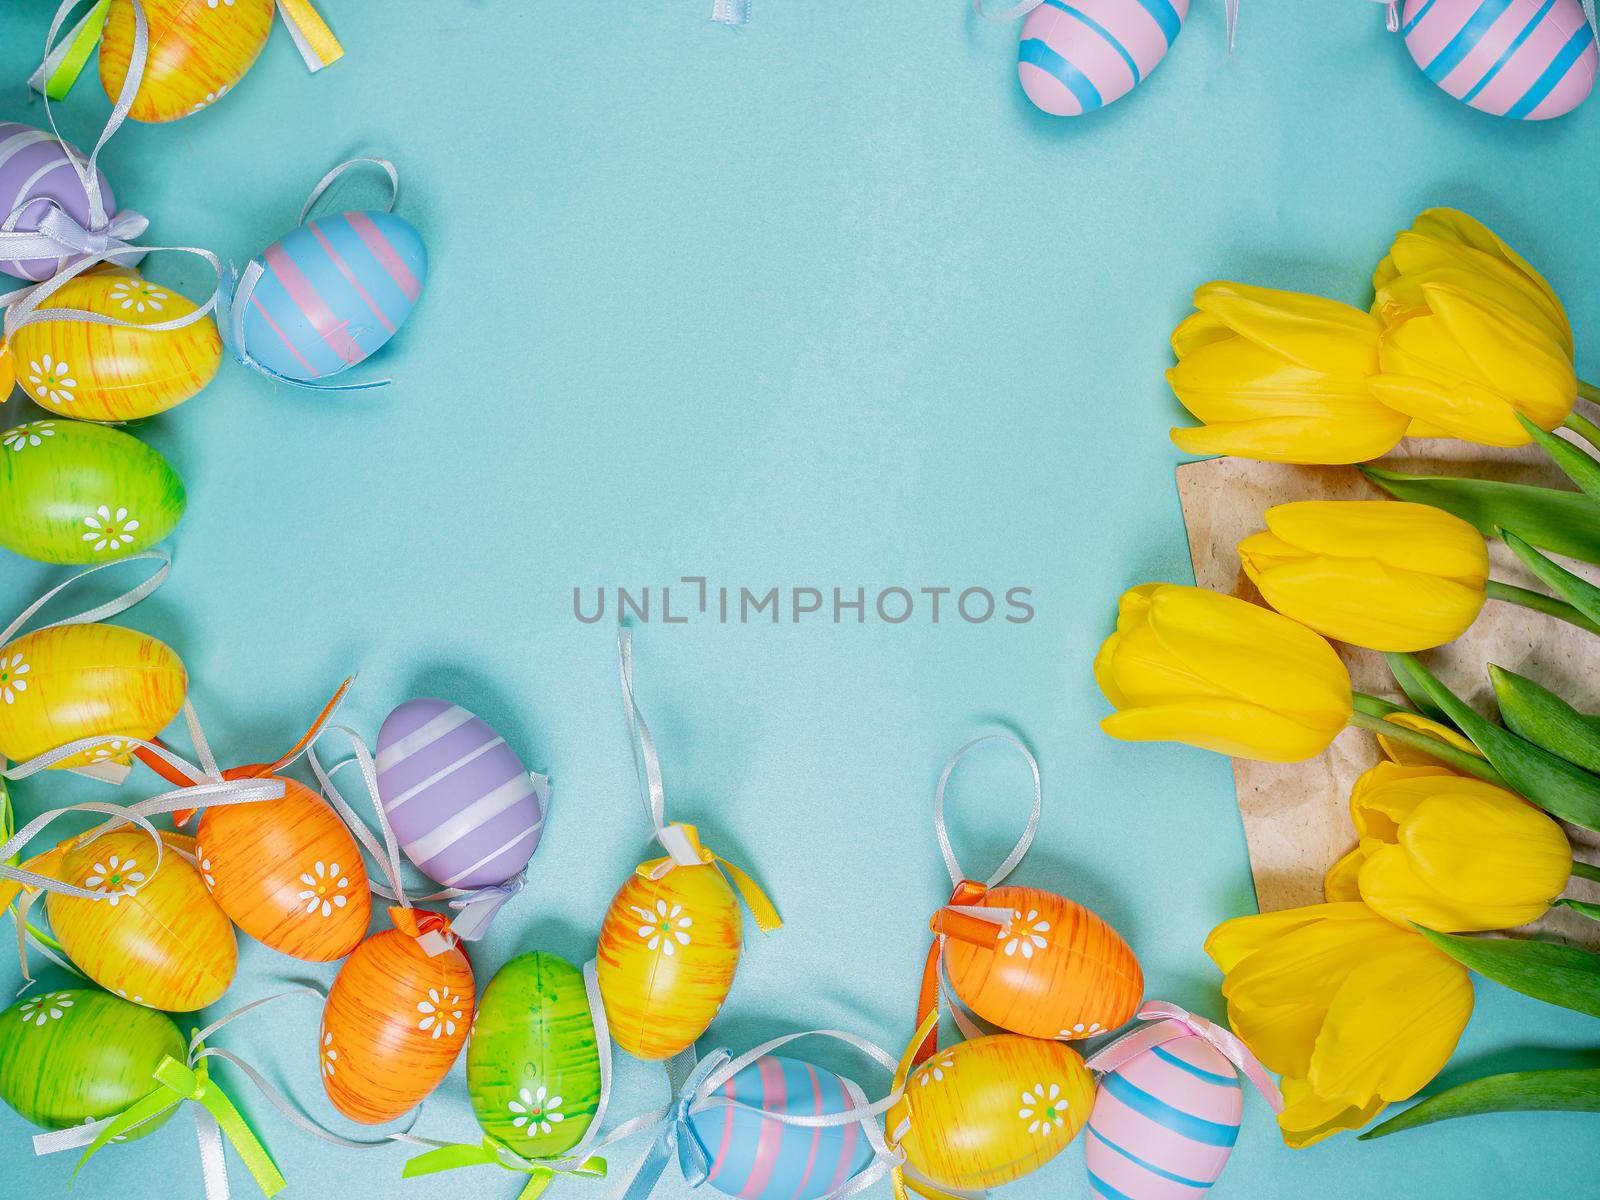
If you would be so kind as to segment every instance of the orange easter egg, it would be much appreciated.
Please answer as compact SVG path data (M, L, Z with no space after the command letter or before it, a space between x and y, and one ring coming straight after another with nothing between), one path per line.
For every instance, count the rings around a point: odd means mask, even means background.
M1011 1182L1042 1166L1068 1145L1091 1114L1095 1082L1078 1054L1066 1045L1007 1033L962 1042L936 1055L908 1076L902 1099L886 1114L886 1132L905 1153L907 1167L938 1188L977 1191Z
M170 1012L194 1011L216 1002L228 988L237 964L233 927L207 891L198 871L177 850L189 840L170 834L158 868L150 836L136 829L120 829L67 848L59 873L61 880L110 897L99 901L49 892L46 904L52 932L72 962L104 988L149 1007Z
M301 960L334 961L352 952L365 935L371 914L367 877L356 840L334 810L310 789L291 779L283 779L286 794L279 800L206 808L200 818L195 853L205 884L220 907L239 928L271 948Z
M20 762L86 736L151 739L179 713L186 695L187 675L176 653L157 639L125 627L102 624L75 624L36 630L0 647L0 756ZM113 741L55 764L59 770L98 762L126 762L133 748Z
M163 412L193 397L209 383L219 367L223 347L214 321L204 317L180 328L152 331L65 318L41 320L18 327L9 338L18 383L35 403L53 414L95 421L130 421ZM135 326L153 325L189 315L198 307L186 297L165 286L151 283L130 269L102 268L71 279L45 300L40 311L67 309L106 315Z
M334 1107L351 1120L375 1125L399 1117L425 1099L446 1076L467 1038L474 1014L474 979L470 962L451 936L449 949L432 957L414 934L398 928L377 933L363 941L344 963L334 981L325 1006L320 1039L321 1069L325 1090ZM391 909L397 920L409 912L421 931L441 932L446 922L437 914Z
M674 866L658 879L643 867L631 874L616 894L602 923L598 951L598 984L613 1039L626 1051L644 1060L666 1060L694 1043L715 1018L731 987L741 950L741 917L736 896L721 872L713 865Z
M147 63L129 115L140 122L165 122L184 117L213 103L242 79L263 49L271 29L275 0L143 0L149 30ZM126 78L133 48L135 25L132 0L112 0L100 45L100 76L108 97L115 101Z
M997 1027L1036 1038L1082 1038L1113 1030L1132 1018L1143 996L1144 978L1134 953L1111 926L1089 909L1056 893L1030 887L997 886L972 897L959 897L957 902L1011 910L1009 930L981 921L963 922L960 933L941 911L932 926L949 934L944 947L945 973L956 995L970 1010Z

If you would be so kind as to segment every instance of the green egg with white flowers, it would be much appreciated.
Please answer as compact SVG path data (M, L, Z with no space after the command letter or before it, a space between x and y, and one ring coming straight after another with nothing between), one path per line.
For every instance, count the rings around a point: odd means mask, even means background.
M483 994L466 1052L467 1085L472 1106L483 1131L526 1158L560 1157L579 1143L596 1116L601 1092L601 1056L581 970L556 955L534 951L509 960L495 975Z
M182 480L164 456L127 431L105 425L53 418L23 423L0 432L0 546L31 559L52 564L85 565L120 558L150 548L171 533L183 515L187 500Z
M0 1013L0 1099L31 1123L51 1131L118 1114L160 1088L153 1075L165 1058L185 1059L185 1042L176 1024L165 1014L96 989L69 989L43 992L21 999ZM128 1132L129 1139L143 1136L163 1124L165 1116Z

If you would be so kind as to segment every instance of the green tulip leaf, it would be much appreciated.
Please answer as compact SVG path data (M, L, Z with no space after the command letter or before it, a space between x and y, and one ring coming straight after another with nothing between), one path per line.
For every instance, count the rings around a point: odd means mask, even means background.
M1419 928L1419 932L1464 966L1485 977L1538 1000L1600 1018L1600 956L1574 946L1541 941L1495 937L1474 937L1440 933Z
M1364 1141L1449 1119L1505 1112L1548 1111L1600 1112L1600 1069L1572 1068L1507 1073L1473 1080L1431 1096L1359 1136Z
M1518 557L1538 578L1592 622L1600 621L1600 589L1546 557L1510 528L1501 528L1499 535Z
M1441 508L1471 523L1487 536L1494 536L1498 527L1513 528L1532 544L1550 552L1600 565L1600 505L1584 493L1468 478L1408 474L1367 466L1361 468L1365 477L1397 498Z
M1414 671L1411 664L1390 654L1388 664L1397 685L1420 714L1448 727L1454 727L1454 723L1442 707L1433 702Z
M1483 753L1516 792L1551 814L1587 829L1600 830L1600 778L1522 737L1487 720L1452 693L1411 655L1390 655L1390 660L1404 659L1429 697L1446 712L1465 736Z
M1600 462L1569 441L1543 429L1519 412L1518 420L1533 439L1550 457L1555 464L1590 498L1600 501Z
M1600 773L1600 721L1579 712L1560 697L1529 678L1491 664L1489 672L1506 726L1517 735L1589 771Z

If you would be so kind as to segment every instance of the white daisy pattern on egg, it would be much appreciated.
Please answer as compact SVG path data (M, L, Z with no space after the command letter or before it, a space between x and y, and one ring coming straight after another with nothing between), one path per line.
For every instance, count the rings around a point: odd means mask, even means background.
M107 897L107 902L114 908L122 897L134 895L146 878L145 874L137 869L137 860L130 858L125 860L116 855L111 855L102 863L96 863L84 881L84 886L95 893Z
M213 92L208 92L203 100L197 102L190 112L198 112L212 105L230 91L230 85L225 85Z
M91 760L95 762L100 762L123 759L131 752L127 742L123 739L115 738L93 748L90 752Z
M78 385L69 365L46 352L38 359L29 363L28 388L36 398L56 407L72 403L76 397L71 389Z
M298 894L298 899L306 904L305 911L308 915L318 913L325 918L331 916L335 908L344 908L348 901L349 878L341 872L338 862L326 863L319 860L314 863L310 871L302 873L299 878L303 888Z
M564 1114L560 1112L564 1098L559 1095L549 1095L545 1086L541 1085L535 1089L523 1088L519 1090L518 1099L508 1102L508 1109L513 1115L513 1126L531 1133L550 1134L553 1130L553 1126L564 1121Z
M131 516L127 508L119 506L113 510L109 505L101 504L95 513L85 516L82 523L88 528L82 535L82 541L91 543L95 551L116 551L133 543L135 539L133 535L140 527L140 521Z
M160 313L171 297L170 293L142 279L131 278L119 281L111 288L110 297L121 309L141 314L147 312Z
M1050 931L1050 922L1041 919L1037 910L1030 910L1025 914L1019 910L1012 910L1012 919L1009 928L1002 928L997 934L997 939L1004 941L1004 953L1008 956L1016 956L1019 952L1024 959L1031 959L1036 949L1043 949L1047 944L1044 934Z
M682 913L682 906L678 904L668 905L665 900L657 899L653 911L634 905L628 906L641 922L636 933L645 942L649 950L658 950L669 957L675 955L678 946L688 946L692 939L688 931L692 926L692 918Z
M418 1003L417 1010L422 1016L418 1024L419 1029L430 1033L431 1037L436 1040L442 1036L455 1034L458 1025L464 1018L463 998L446 987L441 989L429 989L426 999Z
M51 1021L60 1020L75 1003L67 992L57 991L24 1002L20 1008L22 1023L42 1027Z
M324 1030L322 1037L321 1060L321 1071L326 1078L335 1075L338 1056L337 1050L333 1045L331 1032Z
M56 421L39 421L19 425L5 431L0 437L0 444L14 452L19 453L26 447L39 447L45 439L56 435Z
M953 1070L954 1060L951 1055L945 1054L931 1060L918 1070L916 1076L919 1086L926 1086L931 1082L943 1080L945 1071Z
M1066 1113L1066 1106L1060 1085L1054 1083L1047 1085L1041 1083L1022 1093L1018 1117L1027 1123L1027 1131L1031 1134L1047 1134L1063 1126Z
M195 848L196 864L208 889L213 889L216 885L211 861L201 845L197 842Z
M7 705L14 704L19 697L27 691L29 681L25 678L31 668L24 657L20 652L8 657L0 654L0 701Z

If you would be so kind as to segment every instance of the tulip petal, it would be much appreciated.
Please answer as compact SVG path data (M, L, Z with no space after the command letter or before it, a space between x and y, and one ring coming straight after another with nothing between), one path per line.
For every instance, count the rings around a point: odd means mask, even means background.
M1456 730L1419 714L1403 711L1387 714L1385 721L1436 738L1465 753L1482 759L1482 753L1466 738ZM1439 767L1443 765L1439 760L1428 755L1426 751L1379 733L1377 737L1381 748L1391 762L1400 766L1427 767Z
M1109 736L1125 741L1174 741L1229 756L1265 762L1300 762L1320 754L1331 741L1331 735L1321 734L1273 712L1243 702L1220 699L1209 699L1177 704L1129 708L1103 718L1099 728Z
M1527 444L1532 440L1515 418L1513 409L1503 398L1461 378L1452 383L1439 383L1420 375L1404 374L1397 370L1372 380L1373 394L1385 405L1418 421L1435 431L1431 436L1446 436L1488 446L1513 447ZM1397 366L1404 360L1398 352L1390 356ZM1407 329L1421 323L1414 320L1407 323Z
M1448 933L1508 929L1536 920L1548 910L1548 902L1470 902L1441 892L1418 874L1414 863L1402 846L1391 845L1378 848L1360 868L1359 887L1362 898L1375 912L1399 925L1410 923L1439 932Z
M1196 417L1208 423L1283 415L1337 417L1342 413L1374 408L1368 382L1377 365L1362 373L1328 373L1299 366L1239 337L1194 347L1165 377L1180 400Z
M1266 602L1279 612L1332 640L1381 651L1413 651L1435 647L1456 639L1474 623L1486 598L1482 590L1455 581L1400 569L1372 560L1315 557L1274 567L1251 576Z
M1284 1077L1281 1090L1286 1104L1277 1117L1284 1143L1292 1149L1305 1148L1337 1133L1361 1128L1377 1116L1386 1105L1380 1098L1360 1107L1318 1096L1304 1079Z
M1337 861L1326 873L1323 888L1325 900L1331 903L1361 900L1358 879L1361 866L1378 843L1364 840Z
M1406 766L1380 762L1362 774L1351 788L1350 807L1352 821L1361 837L1388 843L1398 842L1401 823L1421 804L1436 794L1442 781L1461 778L1447 769L1438 765Z
M1484 536L1464 520L1433 506L1390 500L1369 501L1300 501L1273 506L1264 513L1268 530L1284 542L1309 553L1341 558L1373 558L1390 566L1480 586L1489 574L1489 559Z
M1406 937L1421 941L1419 935L1405 933L1361 904L1323 904L1290 911L1301 915L1300 924L1287 923L1284 931L1241 960L1226 973L1222 992L1230 1001L1258 1010L1289 1004L1309 1004L1325 1008L1344 979L1358 965L1393 949L1406 947Z
M1369 374L1374 368L1376 340L1381 324L1365 311L1326 298L1235 283L1214 282L1197 289L1194 299L1196 309L1212 315L1240 335L1281 357L1313 371L1355 375Z
M1176 428L1170 431L1171 440L1183 452L1196 455L1231 455L1263 461L1308 465L1340 465L1367 462L1380 457L1392 450L1406 430L1406 416L1391 411L1390 416L1372 424L1296 417L1235 422L1189 428Z
M1318 1034L1326 1016L1326 1004L1289 1004L1273 1006L1256 1006L1246 999L1230 1000L1228 1007L1228 1022L1237 1035L1245 1042L1263 1065L1281 1075L1304 1075L1309 1069L1311 1056Z
M1176 357L1181 359L1205 346L1237 336L1230 329L1214 316L1208 313L1194 312L1175 328L1171 337L1171 344Z
M1493 307L1456 288L1443 284L1428 284L1422 287L1430 308L1471 361L1483 382L1542 428L1553 429L1566 419L1576 398L1576 382L1570 357L1542 330L1509 310Z
M1458 780L1456 786L1420 804L1400 828L1400 842L1418 876L1440 892L1466 903L1537 906L1536 913L1512 924L1534 919L1564 890L1572 869L1572 853L1568 838L1555 820L1510 792L1476 780ZM1485 924L1476 928L1504 928L1508 926Z
M1247 915L1227 920L1213 929L1204 944L1204 950L1224 975L1228 975L1246 958L1293 931L1321 921L1362 921L1371 919L1371 914L1361 904L1319 904L1271 912ZM1229 990L1224 983L1224 995Z

